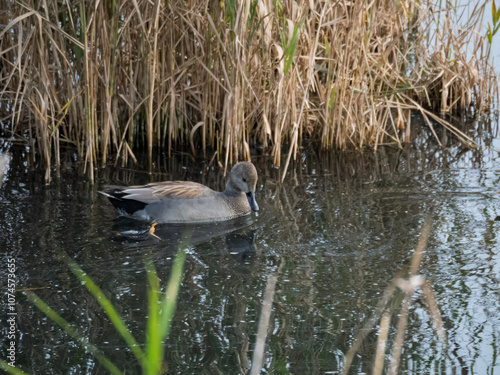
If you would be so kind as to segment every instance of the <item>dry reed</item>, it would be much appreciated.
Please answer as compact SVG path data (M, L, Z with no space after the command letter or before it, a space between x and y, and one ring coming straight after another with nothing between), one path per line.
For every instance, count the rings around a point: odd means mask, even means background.
M424 223L418 243L412 258L408 273L408 278L404 278L402 271L396 276L385 290L372 317L366 322L347 353L344 361L343 375L348 373L355 355L356 355L368 333L372 330L380 317L380 324L376 353L373 368L373 375L381 374L384 368L384 363L386 359L386 347L391 318L395 314L389 303L394 297L398 288L405 294L401 306L391 353L387 369L388 374L394 375L398 373L408 322L410 309L413 303L413 296L418 289L422 291L424 302L430 316L435 325L435 329L439 340L443 345L447 345L447 336L432 287L428 281L418 273L427 245L433 221L429 215Z
M430 120L433 110L443 114L469 110L472 105L474 114L490 107L498 93L498 83L488 59L490 45L480 31L486 4L473 6L468 12L436 0L316 1L265 0L243 1L187 0L166 2L137 0L96 2L16 1L6 0L0 12L0 124L4 137L28 143L46 168L46 181L50 180L51 166L59 167L61 146L74 145L92 180L95 167L106 164L111 153L116 161L127 163L137 150L147 150L151 169L153 148L164 149L170 154L174 148L183 145L199 146L205 154L208 148L226 165L250 157L250 146L261 147L273 156L275 165L280 166L283 144L290 144L287 163L306 139L319 141L322 148L374 147L411 141L410 111L419 110ZM454 133L465 142L470 142L464 134L453 128Z

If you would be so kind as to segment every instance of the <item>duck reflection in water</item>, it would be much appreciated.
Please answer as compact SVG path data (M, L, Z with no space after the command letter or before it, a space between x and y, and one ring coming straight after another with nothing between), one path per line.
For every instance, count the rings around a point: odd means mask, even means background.
M221 222L202 224L162 224L150 226L146 223L142 223L128 218L122 217L116 219L112 229L117 233L114 237L115 241L126 242L130 246L135 246L142 247L161 243L162 248L170 249L176 251L182 240L184 233L190 233L190 238L189 245L199 245L219 238L224 239L225 246L228 253L232 255L236 260L243 262L247 261L257 253L256 238L255 220L251 215L247 215L234 219Z

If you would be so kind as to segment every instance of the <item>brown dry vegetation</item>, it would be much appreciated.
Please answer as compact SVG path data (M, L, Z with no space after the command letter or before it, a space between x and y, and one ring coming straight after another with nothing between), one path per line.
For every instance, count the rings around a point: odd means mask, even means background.
M250 146L260 146L273 155L275 165L281 165L282 145L289 144L288 161L305 139L318 140L323 148L369 147L410 141L410 112L418 109L429 122L437 121L468 143L466 136L431 112L449 113L467 110L473 104L475 113L491 106L498 93L498 82L488 61L489 45L480 29L485 4L471 6L466 11L437 0L399 0L313 1L261 0L236 2L232 0L132 1L23 1L4 0L0 12L0 124L5 137L28 143L46 167L48 182L52 165L59 166L61 145L72 143L85 163L91 180L95 166L107 164L109 156L126 163L138 149L148 150L151 164L153 148L164 148L169 154L176 146L189 145L209 151L226 165L241 159L250 159Z

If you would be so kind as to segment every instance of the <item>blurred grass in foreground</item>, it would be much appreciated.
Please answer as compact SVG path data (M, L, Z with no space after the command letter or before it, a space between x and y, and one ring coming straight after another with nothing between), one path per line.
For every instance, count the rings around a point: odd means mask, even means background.
M189 240L186 235L182 241L174 261L168 283L162 292L156 270L152 261L147 261L145 265L148 283L148 316L146 332L146 340L144 348L137 342L112 304L90 277L72 260L68 260L68 267L88 290L101 306L117 331L122 337L140 365L144 375L152 375L161 374L166 371L167 365L164 361L164 346L170 330L170 326L175 310L177 298L182 278L187 246ZM65 331L68 335L96 358L98 362L112 374L127 374L129 369L120 370L118 365L112 362L104 353L81 334L79 329L67 321L56 312L34 293L26 290L25 294L30 301L48 317ZM19 375L25 373L0 361L0 367L10 374Z

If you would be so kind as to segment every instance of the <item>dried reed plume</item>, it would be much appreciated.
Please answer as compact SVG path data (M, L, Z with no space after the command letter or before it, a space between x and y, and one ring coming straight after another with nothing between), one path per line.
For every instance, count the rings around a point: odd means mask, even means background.
M199 146L205 154L209 148L225 165L250 157L250 146L262 147L273 156L275 165L281 165L282 145L289 144L289 159L306 139L320 142L323 148L369 147L410 141L410 112L418 109L428 119L440 119L430 111L449 113L468 110L473 104L475 113L491 106L498 93L498 84L487 58L490 47L480 32L485 4L469 10L466 20L461 10L435 0L318 1L300 2L284 0L210 1L78 1L66 2L29 0L22 2L6 0L0 12L0 116L3 135L15 141L28 142L44 164L49 182L51 165L60 166L60 148L65 144L74 145L91 178L95 167L106 164L110 155L126 164L138 149L148 150L151 170L153 148L164 148L169 153L179 145ZM469 142L463 133L439 120L462 140Z

